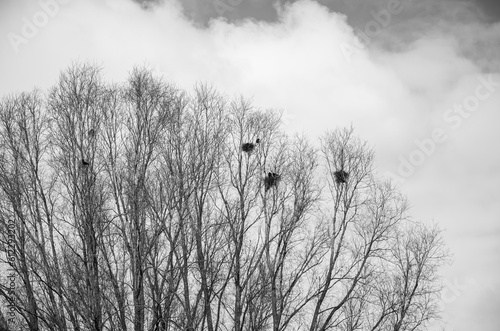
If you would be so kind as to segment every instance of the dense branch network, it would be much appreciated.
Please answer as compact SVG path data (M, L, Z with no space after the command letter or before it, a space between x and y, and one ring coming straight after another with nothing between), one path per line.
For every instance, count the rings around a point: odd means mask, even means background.
M301 136L289 137L280 128L280 113L273 111L258 111L244 97L230 101L208 85L197 85L191 94L181 90L141 68L133 69L127 82L115 86L102 81L99 69L91 65L76 65L63 72L57 84L46 94L36 91L3 98L0 107L0 261L14 276L0 279L0 307L15 307L0 310L0 330L135 330L283 330L378 330L383 331L424 330L428 322L438 317L439 268L448 258L439 230L410 221L406 199L389 183L373 175L373 151L348 128L326 132L318 145Z

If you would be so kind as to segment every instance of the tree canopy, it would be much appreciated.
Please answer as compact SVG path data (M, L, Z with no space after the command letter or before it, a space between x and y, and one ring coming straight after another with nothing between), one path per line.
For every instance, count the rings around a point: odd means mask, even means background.
M5 97L0 103L0 259L7 269L0 281L0 330L139 330L308 330L383 331L424 330L429 322L438 317L440 282L438 270L448 257L439 229L418 223L409 216L407 199L388 181L376 176L373 165L374 155L368 144L355 135L353 128L338 128L325 133L317 145L300 136L289 136L282 130L279 111L257 109L243 97L230 100L208 85L199 84L191 92L183 91L144 68L134 68L125 84L104 83L99 68L91 64L75 65L62 72L56 85L46 93L37 90Z

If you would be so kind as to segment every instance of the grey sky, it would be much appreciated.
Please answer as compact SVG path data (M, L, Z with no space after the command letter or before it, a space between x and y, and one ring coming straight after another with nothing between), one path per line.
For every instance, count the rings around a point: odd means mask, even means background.
M264 0L183 0L182 3L187 15L195 20L199 23L206 23L211 18L222 16L233 20L249 18L259 20L272 21L277 19L277 13L274 5L276 1ZM389 0L316 0L333 11L347 15L349 23L356 26L363 25L370 17L370 10L376 11L386 6ZM451 0L451 2L460 3L467 3L475 7L485 21L492 22L500 21L500 2L493 0ZM430 10L424 11L417 13L421 16L438 15L441 13ZM138 2L148 4L157 2L160 0L137 0ZM287 0L281 0L280 3L289 3L295 1ZM418 0L409 0L415 2L424 1ZM433 1L436 3L443 1Z
M456 24L466 23L485 24L493 24L500 21L500 1L494 0L400 0L404 9L402 13L391 17L391 24L383 33L371 39L372 46L377 45L383 47L404 47L430 31L434 33L448 33L455 36L462 44L461 50L465 56L481 62L482 67L488 70L498 70L496 59L497 54L488 47L490 43L500 44L500 38L484 40L484 36L478 35L473 39L464 39L460 38L462 31L451 29L447 31L442 31ZM262 22L276 22L278 18L277 4L284 5L298 1L296 0L282 0L278 1L266 0L180 0L185 15L196 25L206 27L210 20L223 18L236 24L249 19ZM312 0L326 6L330 11L346 15L347 21L356 31L363 32L370 21L374 20L374 13L378 13L387 8L388 3L396 0ZM144 4L153 4L160 3L165 0L135 0ZM475 53L480 49L480 54Z

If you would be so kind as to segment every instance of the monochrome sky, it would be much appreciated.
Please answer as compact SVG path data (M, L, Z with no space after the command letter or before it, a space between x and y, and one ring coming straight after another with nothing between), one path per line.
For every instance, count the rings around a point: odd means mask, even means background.
M51 14L46 21L43 15L45 0L0 0L0 96L36 88L46 89L57 81L60 71L75 61L90 61L101 65L107 81L123 82L134 65L148 65L182 88L189 89L197 82L208 82L229 96L242 95L251 98L257 107L284 109L286 131L305 133L313 139L326 130L353 124L358 134L372 145L377 156L376 163L378 172L393 177L410 200L415 218L430 224L435 223L446 230L445 237L454 257L454 263L443 270L445 285L443 300L445 330L464 330L498 331L500 326L500 160L498 144L500 136L500 2L496 0L401 0L401 8L394 14L383 16L396 0L309 0L293 1L243 0L167 0L163 2L146 1L141 5L130 0L64 0L57 8L50 7ZM28 22L40 25L31 30Z

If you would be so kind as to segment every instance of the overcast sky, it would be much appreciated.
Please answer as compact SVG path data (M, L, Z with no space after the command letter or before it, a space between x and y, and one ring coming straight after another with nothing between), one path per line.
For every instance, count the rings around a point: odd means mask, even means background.
M436 223L446 230L445 237L454 256L454 264L444 269L445 287L443 299L445 329L457 331L499 331L500 327L500 155L497 144L500 140L500 6L497 0L472 1L450 0L405 0L398 5L392 0L310 0L276 3L266 0L188 0L183 2L172 0L156 6L141 6L127 0L60 0L60 6L45 8L52 14L44 16L43 0L0 0L0 96L37 87L45 89L56 82L60 72L74 61L94 61L103 67L106 78L111 81L124 81L133 65L148 64L180 87L191 89L196 82L209 82L229 96L240 94L252 98L256 107L285 109L286 130L304 132L313 138L325 130L353 124L358 134L373 146L377 155L377 166L379 173L393 176L411 202L413 216L425 222Z

